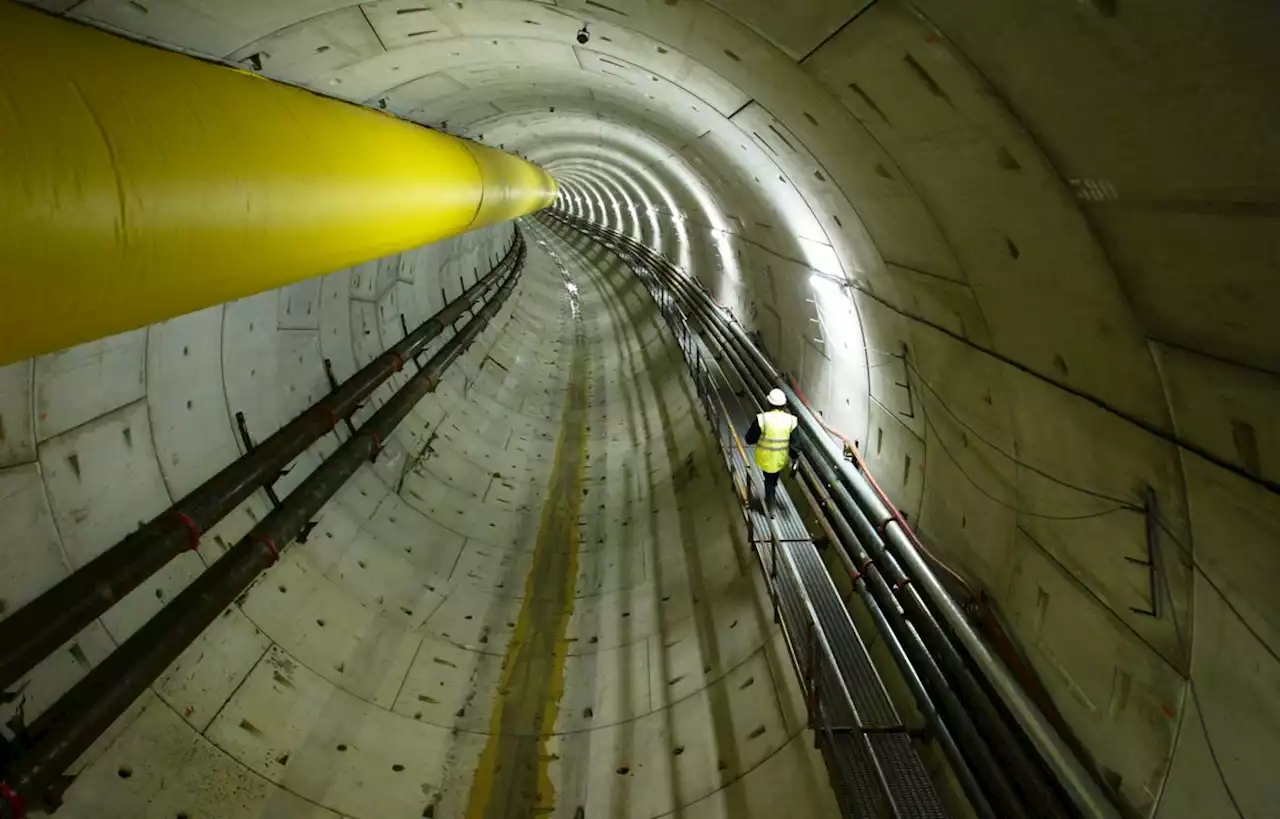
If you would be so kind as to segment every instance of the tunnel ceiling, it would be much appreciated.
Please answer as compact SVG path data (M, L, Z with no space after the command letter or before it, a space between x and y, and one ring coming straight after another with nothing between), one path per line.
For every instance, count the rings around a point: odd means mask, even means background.
M691 163L742 233L779 198L776 185L798 190L850 275L892 262L959 281L1034 249L1018 233L1041 230L1040 220L1080 220L1074 206L1084 206L1089 221L1078 225L1081 256L1036 280L999 274L974 285L997 346L1020 356L1039 346L1025 363L1049 371L1089 355L1068 327L1082 310L1095 314L1099 332L1120 335L1135 316L1151 337L1271 371L1280 368L1280 346L1266 327L1278 297L1249 287L1268 273L1267 255L1242 252L1256 246L1276 251L1271 222L1275 187L1274 138L1242 139L1239 134L1275 134L1276 108L1265 87L1276 57L1262 33L1277 22L1274 5L1249 1L1225 13L1184 3L1177 9L1107 0L1026 4L992 0L957 7L932 0L914 4L805 0L780 7L766 0L706 3L690 0L521 2L396 0L359 4L333 2L203 3L196 0L38 0L32 4L87 22L526 153L537 160L556 134L602 141L588 119L647 137L656 143L645 162ZM1112 380L1088 385L1149 419L1162 415ZM972 254L958 235L983 231L999 261ZM860 215L876 248L855 236ZM1030 329L1002 314L1036 315ZM573 36L586 23L592 39L580 47ZM1024 209L970 199L1021 201ZM1074 264L1095 269L1079 276L1064 272Z

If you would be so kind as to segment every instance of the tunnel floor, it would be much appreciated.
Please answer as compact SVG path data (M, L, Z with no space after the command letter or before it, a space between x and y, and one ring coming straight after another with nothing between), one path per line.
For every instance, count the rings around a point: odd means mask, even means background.
M396 432L404 457L389 454L361 471L324 510L315 528L210 628L79 764L60 816L248 819L444 817L664 817L835 816L837 809L805 720L804 706L729 484L689 377L654 304L635 277L600 247L525 219L531 251L522 280L486 332Z

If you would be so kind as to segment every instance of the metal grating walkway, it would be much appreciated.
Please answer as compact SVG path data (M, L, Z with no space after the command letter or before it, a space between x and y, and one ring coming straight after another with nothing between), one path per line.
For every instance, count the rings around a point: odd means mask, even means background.
M903 819L946 819L946 814L902 720L893 705L799 511L782 484L778 488L773 518L763 512L763 484L742 437L755 412L742 379L726 369L695 329L699 323L684 308L674 290L663 283L663 271L671 266L645 246L582 220L547 211L537 217L554 228L557 222L591 237L623 258L649 290L681 347L740 500L750 537L768 582L776 619L781 625L794 666L806 693L811 728L826 760L839 803L847 816L869 819L894 816Z

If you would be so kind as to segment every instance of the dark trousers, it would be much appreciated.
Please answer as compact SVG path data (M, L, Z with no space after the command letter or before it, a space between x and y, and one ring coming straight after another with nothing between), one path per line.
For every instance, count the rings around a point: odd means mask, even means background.
M772 506L775 501L777 486L782 472L766 472L762 470L764 481L766 504Z

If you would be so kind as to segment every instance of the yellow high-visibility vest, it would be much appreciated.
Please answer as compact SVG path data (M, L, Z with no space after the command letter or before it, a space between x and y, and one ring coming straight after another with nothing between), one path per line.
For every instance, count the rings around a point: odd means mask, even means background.
M783 410L772 410L756 416L761 432L761 436L755 448L755 461L762 471L770 473L780 472L787 467L789 460L790 436L798 423L796 417Z

